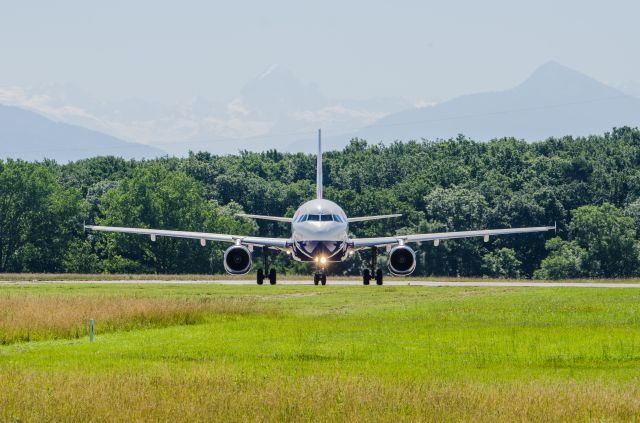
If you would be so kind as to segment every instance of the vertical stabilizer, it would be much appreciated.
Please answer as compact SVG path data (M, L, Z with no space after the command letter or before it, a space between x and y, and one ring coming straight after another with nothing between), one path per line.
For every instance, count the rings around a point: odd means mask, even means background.
M321 128L318 131L318 140L317 163L316 187L317 199L323 199L323 181L322 162L322 158L321 135Z

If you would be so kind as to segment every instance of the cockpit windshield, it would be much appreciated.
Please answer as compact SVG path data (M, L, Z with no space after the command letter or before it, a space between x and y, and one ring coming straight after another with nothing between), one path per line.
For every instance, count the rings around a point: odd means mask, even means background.
M344 219L340 216L336 214L304 214L299 217L297 221L300 222L310 221L321 222L327 222L331 221L340 222L344 222Z

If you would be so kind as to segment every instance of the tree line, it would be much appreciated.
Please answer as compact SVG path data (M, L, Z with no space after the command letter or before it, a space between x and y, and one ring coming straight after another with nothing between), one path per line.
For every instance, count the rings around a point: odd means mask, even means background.
M600 136L552 138L532 144L508 137L480 143L461 136L449 140L396 142L385 146L354 138L343 150L324 153L325 197L339 203L349 216L402 213L402 218L350 224L353 236L367 236L528 226L557 225L557 233L495 237L486 243L481 239L453 240L417 245L417 275L557 278L638 276L640 267L640 130L622 127ZM0 272L219 273L223 272L222 255L227 245L212 242L203 247L197 241L165 238L154 241L136 235L84 233L82 223L286 237L291 233L288 225L276 222L256 222L235 217L238 212L290 216L299 205L315 196L315 155L269 151L259 153L243 151L236 155L219 156L204 152L191 153L185 158L165 157L152 160L129 161L114 157L98 157L65 164L12 160L0 161ZM337 274L359 274L366 252L330 268ZM280 254L275 261L279 272L308 272L306 266Z

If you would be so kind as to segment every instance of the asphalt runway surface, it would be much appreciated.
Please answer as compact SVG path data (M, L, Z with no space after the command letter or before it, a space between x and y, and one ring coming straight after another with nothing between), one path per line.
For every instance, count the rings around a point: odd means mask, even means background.
M518 282L492 281L460 282L429 280L413 280L399 281L384 281L384 286L411 286L434 287L526 287L549 288L633 288L640 289L640 283L606 282L540 282L526 281ZM53 280L51 281L0 281L0 286L5 285L65 284L111 284L116 285L123 284L138 285L168 284L175 285L256 285L255 280L165 280L121 280L89 281L61 281ZM343 280L337 279L333 280L329 278L326 285L345 286L355 286L362 285L362 281L354 280ZM278 281L277 285L308 285L313 286L312 278L308 280L286 280ZM376 286L375 281L371 281L371 286ZM269 285L267 280L264 285Z

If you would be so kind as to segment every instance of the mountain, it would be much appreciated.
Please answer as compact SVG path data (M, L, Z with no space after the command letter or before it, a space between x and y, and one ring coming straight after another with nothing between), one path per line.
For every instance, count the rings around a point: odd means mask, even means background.
M301 80L291 70L275 65L250 80L231 99L197 97L187 102L167 105L135 98L101 102L71 84L44 84L30 88L0 87L0 104L30 110L55 121L90 129L92 134L110 138L108 143L123 143L122 139L160 146L171 154L183 155L189 150L206 150L216 154L235 153L243 149L259 151L275 148L280 150L314 152L316 128L323 128L324 144L327 149L341 149L354 137L360 137L372 142L401 140L449 138L462 134L480 140L511 136L531 141L540 140L552 136L600 134L615 127L640 125L640 99L629 94L635 91L630 84L619 90L599 82L581 73L554 62L548 62L537 69L520 85L507 90L466 95L425 107L416 107L402 98L341 99L326 97L315 84ZM142 145L128 145L129 156L154 156L162 153L157 150L134 151L135 148L147 149ZM16 151L0 144L0 154ZM74 157L92 154L81 150ZM45 152L35 151L38 158ZM67 146L68 154L75 147Z
M53 121L34 112L15 107L0 105L0 158L18 158L26 160L41 160L45 158L53 159L59 162L66 162L99 155L112 155L127 158L152 158L165 154L162 150L152 147L140 144L129 143L108 135L81 127Z
M172 154L183 155L189 150L208 150L215 154L235 153L242 149L263 150L274 148L295 151L307 145L313 148L316 128L322 127L329 133L345 133L365 126L388 114L409 108L411 103L399 98L376 98L360 100L328 98L315 84L301 80L290 70L278 65L273 65L238 89L238 94L228 99L209 99L199 96L189 101L175 104L165 104L134 98L106 101L98 100L72 84L47 83L29 87L0 87L0 104L19 107L39 113L55 121L83 127L119 138L158 146Z
M597 81L583 74L554 62L548 62L537 69L531 76L518 86L504 91L465 95L430 107L408 110L391 114L351 135L366 139L371 142L400 140L449 138L461 134L477 140L487 140L498 137L510 136L531 141L540 140L553 136L601 134L615 127L640 125L640 100ZM343 138L337 143L345 143Z
M628 82L614 86L616 88L626 94L631 96L640 98L640 82L634 81L628 81Z
M276 119L284 115L304 110L316 110L328 106L328 101L320 92L315 84L302 82L289 70L273 64L267 71L250 81L242 88L239 99L247 109L259 115Z
M325 96L315 84L302 81L290 70L274 64L265 72L247 82L238 95L227 103L226 113L209 116L199 127L198 134L183 143L193 149L202 149L217 153L235 153L242 149L260 151L274 148L286 151L313 151L315 144L315 133L319 127L328 129L333 133L344 133L365 126L390 113L405 109L411 105L406 100L395 98L375 98L363 100L336 99Z

